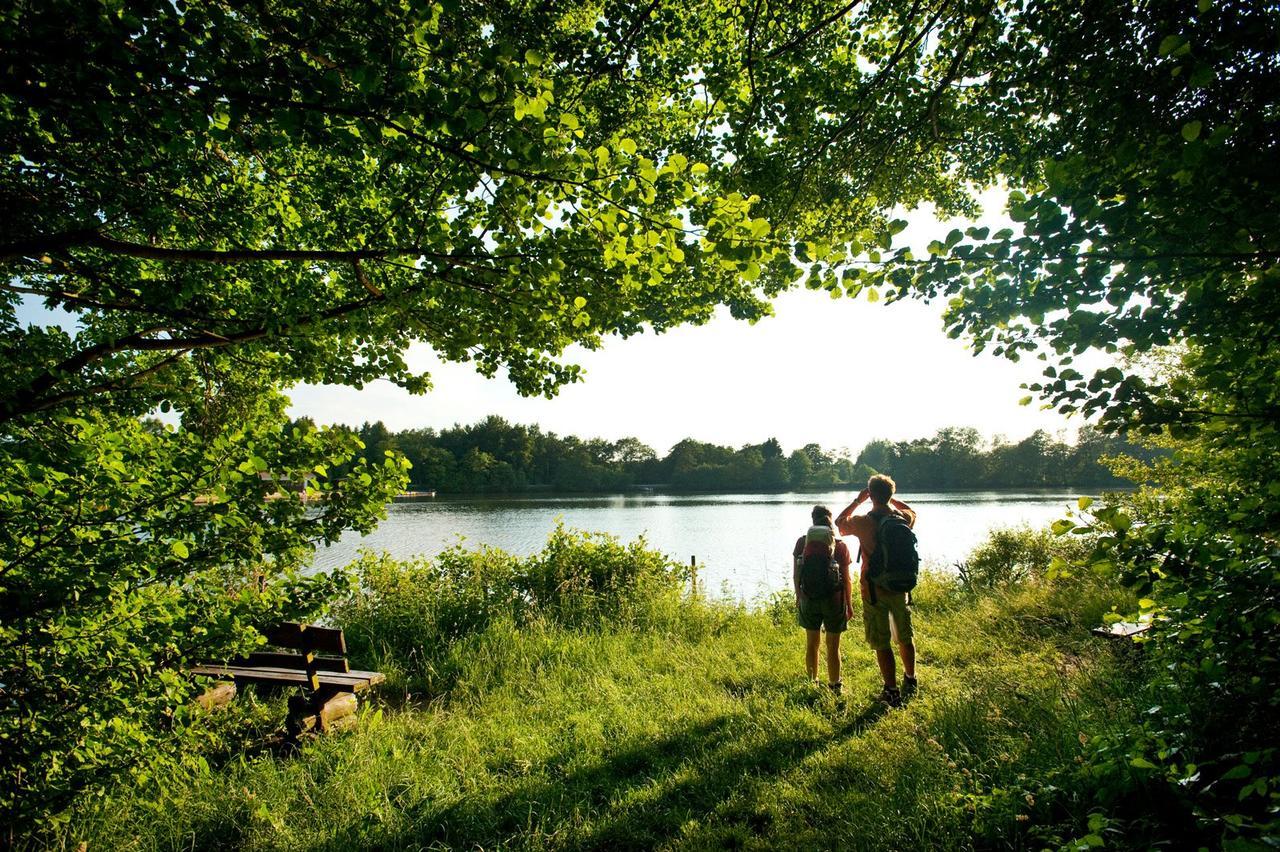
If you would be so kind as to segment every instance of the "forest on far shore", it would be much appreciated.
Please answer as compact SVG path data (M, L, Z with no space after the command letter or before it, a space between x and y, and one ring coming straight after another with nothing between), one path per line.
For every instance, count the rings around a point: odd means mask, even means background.
M1039 430L1016 442L1000 436L988 439L971 427L943 427L930 437L898 441L876 438L854 455L846 448L827 449L814 442L788 451L774 438L736 448L685 438L663 456L634 436L613 440L558 435L492 415L479 422L440 430L425 428L391 432L381 421L363 423L355 432L364 444L363 455L370 463L381 463L387 451L398 451L410 461L412 488L448 494L550 492L611 492L643 485L686 491L772 491L832 487L859 483L875 472L888 472L907 490L1061 487L1112 487L1130 484L1107 468L1104 458L1120 455L1149 459L1152 451L1119 437L1106 435L1086 424L1071 441ZM304 417L294 425L313 425Z

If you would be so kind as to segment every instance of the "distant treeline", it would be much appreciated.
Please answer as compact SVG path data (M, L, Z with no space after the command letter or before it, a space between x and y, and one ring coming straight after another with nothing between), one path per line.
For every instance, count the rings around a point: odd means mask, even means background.
M614 441L557 435L491 415L479 423L436 431L429 428L390 432L381 421L363 424L355 431L365 444L364 455L371 462L382 462L388 449L401 452L412 462L412 487L445 493L610 492L646 485L682 491L774 491L860 485L874 472L888 472L908 490L1080 486L1103 487L1129 484L1111 474L1100 459L1119 454L1146 456L1148 451L1085 426L1071 444L1038 430L1021 441L987 440L972 428L945 428L928 438L906 441L874 440L853 457L844 449L831 451L811 443L787 453L775 438L734 449L688 438L676 444L664 458L634 436Z

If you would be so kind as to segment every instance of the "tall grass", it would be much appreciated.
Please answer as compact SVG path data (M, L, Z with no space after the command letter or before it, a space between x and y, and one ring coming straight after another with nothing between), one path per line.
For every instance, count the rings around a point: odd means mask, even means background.
M872 657L855 630L844 641L847 695L839 700L803 678L803 639L786 604L755 609L687 596L679 566L642 547L561 531L541 554L525 561L493 551L453 552L431 563L398 564L377 556L364 559L364 590L336 609L358 663L394 669L394 701L367 707L355 731L306 743L296 755L243 757L160 788L123 790L107 804L83 807L59 841L67 847L154 849L235 847L257 849L1025 848L1064 843L1088 830L1093 793L1078 761L1086 742L1132 722L1134 667L1086 633L1125 598L1117 589L1084 578L1051 584L1034 575L974 596L948 577L927 576L915 595L921 691L905 708L887 711L872 699L879 686Z

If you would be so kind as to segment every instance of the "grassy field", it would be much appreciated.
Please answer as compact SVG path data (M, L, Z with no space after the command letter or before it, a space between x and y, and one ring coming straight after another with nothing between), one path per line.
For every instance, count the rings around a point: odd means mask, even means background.
M1092 805L1078 768L1083 743L1133 721L1126 656L1088 636L1088 628L1127 599L1116 589L1084 580L1053 584L1033 580L978 594L936 576L925 581L915 596L921 691L906 707L887 711L873 700L879 684L871 654L853 630L844 644L846 695L839 699L803 679L802 635L783 601L753 608L667 596L659 617L569 625L553 620L497 616L461 635L415 673L391 667L392 687L366 708L355 731L306 742L295 754L229 751L203 771L132 789L80 809L59 838L68 848L222 848L281 849L1018 848L1057 846L1088 833ZM237 718L269 718L278 705L240 699ZM448 672L447 686L428 696L415 690L433 682L424 672Z

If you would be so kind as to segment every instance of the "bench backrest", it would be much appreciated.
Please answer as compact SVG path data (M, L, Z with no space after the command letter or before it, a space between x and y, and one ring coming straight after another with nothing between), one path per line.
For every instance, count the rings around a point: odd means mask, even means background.
M342 630L292 622L287 622L264 631L264 635L268 644L283 648L341 656L345 656L346 648Z
M305 672L312 690L319 690L318 672L347 672L351 670L345 657L346 648L342 630L292 622L287 622L263 631L267 644L294 652L268 651L254 652L245 657L232 661L232 665L282 669Z

